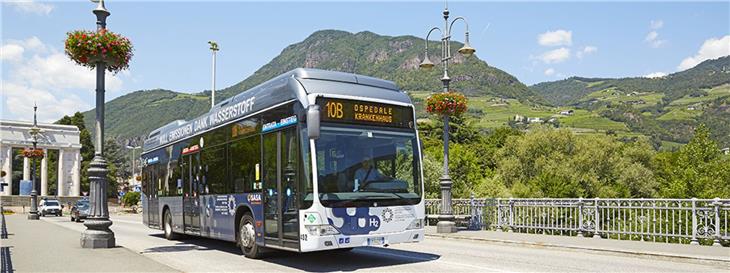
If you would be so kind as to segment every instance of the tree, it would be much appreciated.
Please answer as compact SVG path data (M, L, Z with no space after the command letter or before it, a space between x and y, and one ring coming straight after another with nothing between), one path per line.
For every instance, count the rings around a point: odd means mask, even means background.
M104 149L104 154L107 161L109 171L107 175L108 185L108 196L116 196L118 188L119 182L129 178L130 175L128 170L129 168L128 160L120 146L114 139L106 139Z
M65 116L55 123L65 125L72 125L78 127L80 131L80 140L81 148L80 153L82 158L80 179L81 181L81 192L89 192L89 183L88 172L89 164L93 157L95 149L92 141L90 132L85 127L83 114L77 112L72 116ZM55 176L55 172L52 172Z
M140 193L138 192L127 192L122 198L122 204L123 202L124 206L129 207L137 205L140 200Z
M647 142L623 143L609 136L601 135L580 136L564 129L557 130L547 127L533 130L523 135L511 136L497 154L496 175L510 191L512 195L519 197L610 197L650 197L655 194L657 185L650 164L654 151Z
M710 138L710 132L704 125L700 125L695 131L695 135L688 144L682 147L676 152L667 152L659 154L655 160L657 171L657 177L661 186L660 196L672 198L710 198L730 196L730 159L720 153L717 143Z

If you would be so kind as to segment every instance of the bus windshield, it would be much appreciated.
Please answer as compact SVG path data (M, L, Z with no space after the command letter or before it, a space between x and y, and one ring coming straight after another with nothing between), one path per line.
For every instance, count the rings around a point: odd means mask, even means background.
M420 200L422 190L420 180L419 156L417 147L417 139L414 132L392 131L348 128L323 127L320 136L315 142L319 189L319 198L322 204L329 207L373 206L376 201L378 206L417 204Z

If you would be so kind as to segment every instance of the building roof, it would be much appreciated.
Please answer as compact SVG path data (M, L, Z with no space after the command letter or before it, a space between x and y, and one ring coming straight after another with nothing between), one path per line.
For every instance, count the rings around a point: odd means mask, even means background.
M38 146L42 148L80 148L80 132L78 127L71 125L65 125L45 123L38 123L37 126L42 130L38 140ZM4 145L23 146L27 146L32 145L29 129L33 126L33 122L8 120L0 120L0 143Z

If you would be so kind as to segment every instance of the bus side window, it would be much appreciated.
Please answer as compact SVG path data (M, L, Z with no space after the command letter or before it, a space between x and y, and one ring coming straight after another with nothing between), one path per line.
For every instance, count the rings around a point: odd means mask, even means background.
M233 184L235 193L248 193L254 191L254 183L256 183L256 165L260 165L260 136L255 135L253 136L236 140L230 143L229 158L231 174L230 179Z

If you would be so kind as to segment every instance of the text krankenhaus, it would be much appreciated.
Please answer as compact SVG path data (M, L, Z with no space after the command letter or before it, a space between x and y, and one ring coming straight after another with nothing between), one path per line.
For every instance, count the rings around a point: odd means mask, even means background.
M353 108L355 113L354 118L355 120L364 121L376 122L389 123L393 123L393 108L391 107L377 106L369 105L355 104Z
M164 144L178 140L189 136L225 122L242 116L252 111L253 109L255 97L250 98L230 106L224 107L206 116L200 118L175 129L167 133L160 136L159 141L160 144Z

